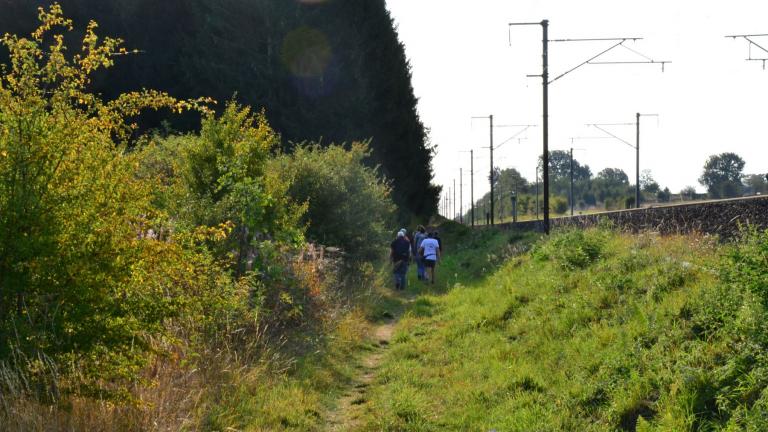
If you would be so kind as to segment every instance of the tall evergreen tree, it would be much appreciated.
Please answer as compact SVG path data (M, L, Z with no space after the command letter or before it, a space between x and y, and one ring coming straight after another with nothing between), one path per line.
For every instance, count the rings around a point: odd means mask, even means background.
M427 131L419 117L411 80L410 66L384 0L329 0L321 2L258 0L59 0L65 12L83 29L91 18L99 22L102 34L112 34L125 39L127 47L139 49L142 53L118 59L116 68L97 76L95 87L108 99L122 92L143 88L156 88L181 98L209 96L223 102L234 97L239 103L265 109L271 123L282 135L283 148L289 151L295 141L320 140L325 143L372 139L371 165L379 165L393 183L395 200L404 212L427 217L436 210L439 189L431 184L433 148L429 144ZM0 33L29 33L36 24L35 6L50 4L51 0L0 0ZM166 112L146 114L136 120L143 130L160 127L168 117ZM199 127L199 118L189 115L170 124L175 130L185 131Z

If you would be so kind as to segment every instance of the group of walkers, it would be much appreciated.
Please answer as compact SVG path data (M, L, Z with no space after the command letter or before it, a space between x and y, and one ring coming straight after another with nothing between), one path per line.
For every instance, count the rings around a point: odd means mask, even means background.
M417 266L417 278L426 283L435 283L435 268L441 257L442 245L438 231L427 232L424 226L420 225L410 236L405 227L397 233L396 239L391 244L390 258L393 265L393 271L395 278L395 289L402 290L406 289L409 263L413 260Z

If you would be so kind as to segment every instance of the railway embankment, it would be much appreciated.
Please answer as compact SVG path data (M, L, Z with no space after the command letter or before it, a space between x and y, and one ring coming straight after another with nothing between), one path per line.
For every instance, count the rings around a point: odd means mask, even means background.
M742 227L751 226L760 229L768 229L768 196L752 197L713 201L696 202L683 204L643 208L555 218L551 219L551 228L573 227L584 228L596 226L603 220L609 221L619 229L631 232L658 232L663 235L697 233L717 235L724 239L732 238L737 235ZM542 221L523 221L521 222L501 224L501 228L524 230L538 230L542 228Z

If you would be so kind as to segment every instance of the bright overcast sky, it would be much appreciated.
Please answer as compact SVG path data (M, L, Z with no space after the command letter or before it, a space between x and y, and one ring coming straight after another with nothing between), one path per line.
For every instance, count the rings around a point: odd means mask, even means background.
M459 175L459 167L464 169L466 186L469 182L469 154L460 151L475 149L475 198L488 191L488 126L487 120L469 120L473 116L494 115L496 124L541 124L541 78L526 78L526 74L541 74L541 26L513 27L510 47L507 22L550 20L549 39L624 37L644 37L643 41L629 42L625 45L655 60L671 60L662 74L660 65L586 65L550 85L550 150L571 148L571 137L595 137L603 134L585 123L634 123L635 112L659 114L659 119L648 117L641 119L641 169L651 169L657 182L675 192L688 185L704 190L697 181L707 156L731 150L746 159L745 173L768 173L767 122L768 71L758 62L747 62L749 44L744 40L725 39L724 35L768 33L768 2L758 1L712 1L522 0L387 0L413 70L413 83L422 119L439 151L434 161L435 182L447 188ZM575 158L591 167L593 174L607 167L620 167L634 180L635 151L618 140L575 140ZM508 142L497 151L494 163L501 168L516 167L531 181L542 146L541 126L521 134L528 140ZM611 42L550 43L550 74L553 78L610 46ZM644 60L621 47L601 58L605 61ZM609 131L631 143L636 139L634 126L614 126ZM499 128L494 132L497 145L521 129ZM768 57L768 53L752 48L752 57ZM755 41L768 48L768 36ZM470 201L465 187L464 202Z

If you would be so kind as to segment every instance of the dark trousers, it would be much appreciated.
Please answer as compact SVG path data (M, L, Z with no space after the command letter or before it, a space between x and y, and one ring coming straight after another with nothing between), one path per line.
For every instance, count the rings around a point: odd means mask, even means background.
M407 282L408 260L403 260L401 261L396 261L394 264L394 269L393 271L396 285L401 289L405 289Z

